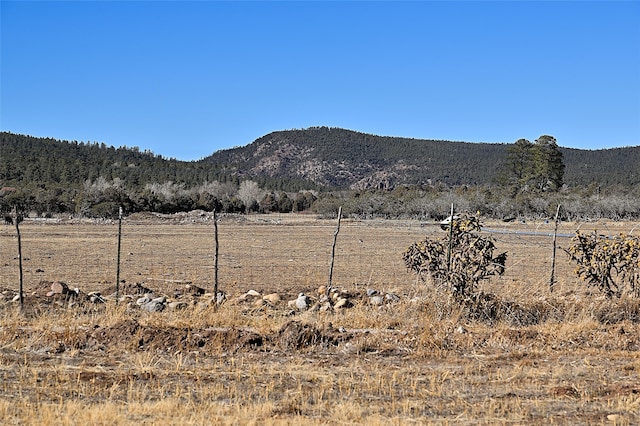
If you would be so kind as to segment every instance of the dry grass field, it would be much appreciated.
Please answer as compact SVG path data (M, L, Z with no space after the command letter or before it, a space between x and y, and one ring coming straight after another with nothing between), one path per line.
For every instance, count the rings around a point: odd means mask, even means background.
M506 274L483 284L486 296L473 305L459 306L449 296L407 271L401 258L405 247L427 235L441 236L439 227L410 221L342 221L337 241L332 284L348 295L349 307L330 311L314 310L299 312L286 303L302 292L317 300L319 286L327 283L335 222L304 215L232 216L219 218L219 284L228 300L217 308L211 301L214 281L214 236L211 215L196 212L171 216L135 215L123 221L120 294L124 297L115 304L117 222L47 221L28 220L21 224L25 296L24 312L14 300L19 285L16 231L12 225L0 226L0 420L1 424L197 424L636 424L640 423L640 302L626 298L607 300L578 282L564 252L557 252L557 283L552 294L549 290L553 223L488 223L499 250L509 252ZM561 223L561 235L594 228L609 234L640 232L638 223ZM167 296L167 302L186 302L178 308L146 313L135 301L146 291ZM80 290L79 297L46 296L55 280ZM394 303L372 304L367 289L398 296ZM107 303L89 303L86 294L98 290ZM263 296L277 292L281 300L263 301ZM570 238L560 237L558 245L567 248ZM242 297L251 289L261 296Z

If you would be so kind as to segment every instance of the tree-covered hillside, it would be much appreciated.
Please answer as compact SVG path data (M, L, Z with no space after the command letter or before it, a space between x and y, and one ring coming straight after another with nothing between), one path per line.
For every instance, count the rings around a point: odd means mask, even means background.
M0 181L5 186L39 183L50 185L83 185L86 180L94 180L100 177L110 180L118 178L129 188L141 187L149 183L173 182L193 186L206 181L240 181L250 179L269 189L293 191L303 189L360 189L375 188L390 189L399 184L434 184L439 182L451 185L492 185L505 160L508 144L491 144L425 140L380 136L335 128L318 127L309 129L272 132L245 146L216 152L203 160L188 162L169 159L147 151L142 152L137 148L115 148L104 144L60 141L48 138L38 138L4 132L0 133ZM560 147L565 165L564 183L571 187L595 184L603 188L616 185L629 187L640 184L640 147L633 147L591 151Z
M568 148L560 148L564 155L565 169L565 183L571 186L580 186L597 185L602 189L615 186L632 188L640 185L640 146L597 150L583 150Z
M356 189L379 188L389 189L399 184L434 184L439 182L449 185L492 185L505 160L508 144L471 143L378 136L337 128L317 127L311 129L280 131L271 133L246 146L217 152L200 161L222 167L227 171L243 178L266 176L277 178L295 177L334 189ZM571 187L595 184L603 187L615 185L630 186L640 184L640 147L631 147L594 151L560 148L564 156L565 170L564 183Z
M219 176L217 166L163 158L150 152L140 152L138 148L115 148L104 144L60 141L49 138L40 138L3 132L0 135L0 181L5 186L19 186L29 184L63 185L68 186L83 185L86 180L94 180L100 177L110 180L118 178L131 187L142 186L148 183L170 181L192 185L205 180L216 180Z
M275 132L258 139L248 146L219 151L201 161L208 163L227 166L228 170L250 178L261 175L298 177L334 189L359 188L389 188L399 184L427 184L441 182L453 185L466 184L470 185L490 183L496 171L497 163L504 153L504 145L440 141L377 136L348 130L324 127Z
M557 147L554 137L545 136L536 141L553 141L554 161L564 167L562 176L546 173L540 155L546 150L534 149L530 152L532 168L522 168L527 172L516 181L511 177L504 178L504 171L513 165L517 144L488 144L382 137L341 129L319 127L303 130L278 131L260 138L247 146L219 151L199 161L187 162L170 159L136 148L116 148L97 143L72 142L0 132L0 213L16 207L39 215L60 213L98 217L115 216L121 205L127 213L139 211L173 212L200 209L230 212L280 212L313 210L321 214L333 214L341 204L347 214L386 216L437 217L447 212L453 196L460 206L498 217L517 215L546 216L559 202L567 207L567 217L638 217L640 213L640 147L590 151ZM525 148L532 144L522 140Z

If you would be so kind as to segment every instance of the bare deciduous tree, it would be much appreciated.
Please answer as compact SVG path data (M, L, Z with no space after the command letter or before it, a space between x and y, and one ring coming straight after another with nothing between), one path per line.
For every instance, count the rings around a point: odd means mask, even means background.
M238 198L243 202L249 212L251 206L257 203L264 198L265 192L264 190L260 188L256 182L249 180L240 183L240 186L238 190Z

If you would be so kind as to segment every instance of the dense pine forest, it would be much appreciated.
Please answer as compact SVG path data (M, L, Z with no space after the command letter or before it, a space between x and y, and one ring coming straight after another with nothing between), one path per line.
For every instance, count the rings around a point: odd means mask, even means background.
M8 133L0 133L0 180L6 184L19 186L30 183L50 185L60 184L66 186L81 185L87 180L94 180L101 176L108 180L118 178L126 182L129 187L143 186L148 183L168 181L183 182L189 185L208 179L215 179L216 168L211 166L205 168L200 163L179 161L174 159L167 159L147 151L141 153L138 148L116 148L103 144L93 143L60 141L48 138L38 138Z
M308 129L272 132L245 146L216 152L200 161L180 161L134 147L117 148L100 143L56 140L2 132L0 136L0 210L6 213L16 206L28 214L113 217L121 205L126 212L151 211L167 213L197 209L231 212L310 211L331 216L340 204L346 214L362 217L404 217L437 218L445 214L451 201L465 209L479 210L494 217L531 216L547 217L558 203L564 205L565 218L634 218L640 216L640 146L592 151L558 147L554 138L545 136L525 145L535 149L544 138L549 138L561 168L560 180L553 187L544 185L547 179L543 173L541 186L535 187L531 176L516 183L509 174L522 173L513 170L518 144L495 144L439 141L377 136L336 128L316 127ZM529 175L546 164L533 164L539 155L531 151Z

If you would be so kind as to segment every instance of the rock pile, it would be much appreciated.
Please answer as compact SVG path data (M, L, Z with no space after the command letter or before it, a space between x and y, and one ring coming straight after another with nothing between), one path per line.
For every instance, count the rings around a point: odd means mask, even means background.
M230 300L231 305L240 305L249 312L255 312L273 309L287 315L294 315L308 313L312 315L316 312L336 312L356 306L371 307L382 307L400 302L400 296L393 292L382 292L369 287L365 292L348 290L331 286L321 285L312 292L307 289L296 296L266 291L262 293L252 289ZM204 309L227 302L227 295L222 290L215 294L190 282L171 287L166 293L158 293L142 283L126 283L123 279L118 287L117 300L129 308L149 312L161 312L167 310L181 310L195 307ZM41 281L35 290L25 291L25 296L30 298L35 297L42 303L58 305L62 307L85 306L92 304L103 304L116 301L115 285L102 290L83 293L79 288L74 288L62 281ZM0 302L12 303L21 299L15 291L5 290L0 292Z
M215 294L190 283L175 289L169 290L167 294L158 293L141 283L130 284L122 280L116 292L116 286L112 285L100 291L93 291L86 293L77 288L73 288L64 281L52 281L42 280L27 290L22 291L26 306L46 305L57 306L64 308L81 307L87 308L91 305L111 303L119 302L132 309L138 309L150 312L159 312L166 309L171 310L185 309L191 306L196 306L204 308L223 303L228 299L224 291L219 291ZM20 296L16 290L0 288L0 303L15 303L20 300ZM267 299L275 303L276 298L270 294Z
M147 292L143 296L136 299L133 304L134 295L125 295L120 299L124 301L130 300L128 306L131 308L136 308L149 312L160 312L166 309L173 310L182 310L186 309L190 306L196 306L204 308L214 305L220 305L226 301L226 294L222 291L218 291L215 295L209 292L205 289L189 283L182 288L178 288L174 289L172 298L165 295L158 296L152 291Z
M69 307L75 306L76 304L88 301L92 303L100 303L94 294L86 295L81 292L79 288L70 289L66 283L61 281L50 282L46 281L41 281L39 286L50 284L50 291L45 295L48 297L53 299L54 303L63 307L67 301Z
M338 289L333 287L329 288L328 296L326 296L326 286L322 285L318 290L319 292L323 290L325 291L325 297L321 298L321 302L328 302L334 309L338 309L349 308L354 306L353 299L354 301L355 295L343 289Z
M270 293L263 295L255 290L252 289L235 299L236 304L244 305L248 305L252 308L275 308L279 306L282 301L282 297L277 293Z

